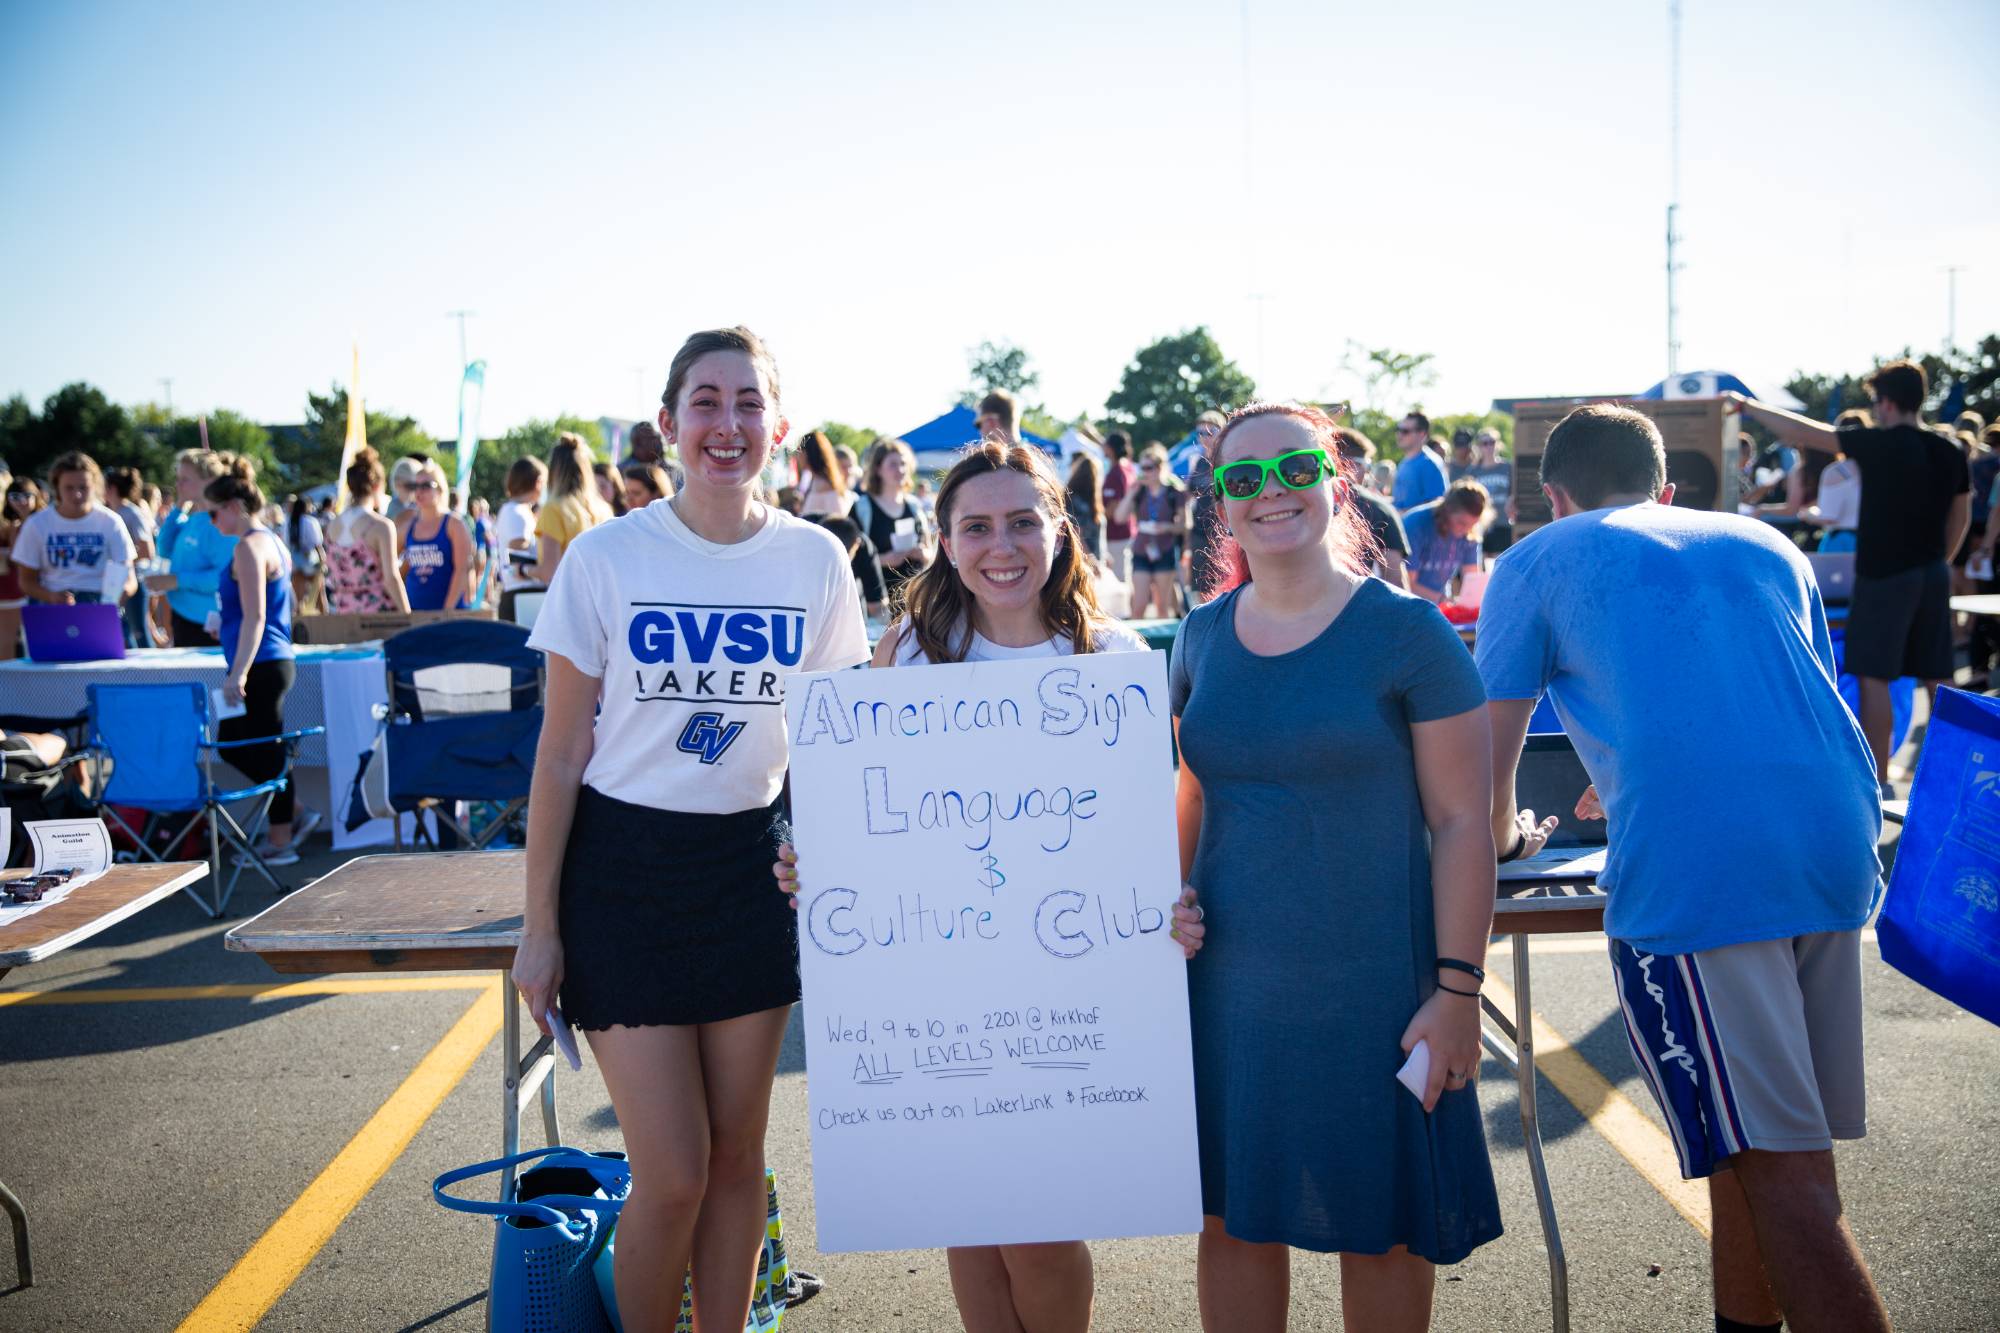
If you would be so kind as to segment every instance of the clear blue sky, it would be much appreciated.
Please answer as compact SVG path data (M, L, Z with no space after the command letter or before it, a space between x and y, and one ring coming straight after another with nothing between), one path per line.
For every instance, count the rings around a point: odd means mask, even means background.
M306 389L344 380L358 338L366 400L454 435L457 330L444 311L471 308L470 351L491 363L483 434L557 411L632 416L649 410L677 341L695 327L747 321L778 350L788 416L906 430L942 410L965 381L965 350L986 338L1026 347L1057 415L1098 410L1133 350L1151 338L1204 322L1272 396L1353 393L1339 365L1349 341L1437 354L1433 409L1476 409L1497 395L1637 390L1664 372L1663 209L1668 197L1666 6L1570 2L1369 7L1255 0L1239 3L1071 3L1006 6L529 6L9 5L0 14L0 396L88 379L124 403L160 399L165 376L180 410L231 407L267 422L299 420ZM1947 265L1959 265L1960 340L2000 328L2000 5L1977 3L1728 5L1688 0L1684 31L1682 369L1720 367L1773 383L1795 370L1861 369L1875 352L1944 341Z

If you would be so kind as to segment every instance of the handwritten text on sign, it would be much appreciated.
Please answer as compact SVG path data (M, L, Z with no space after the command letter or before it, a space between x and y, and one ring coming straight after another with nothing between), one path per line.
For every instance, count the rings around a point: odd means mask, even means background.
M786 684L794 821L801 860L800 935L819 1249L834 1252L1190 1233L1201 1224L1184 960L1168 929L1179 886L1164 658L1154 652L798 675Z

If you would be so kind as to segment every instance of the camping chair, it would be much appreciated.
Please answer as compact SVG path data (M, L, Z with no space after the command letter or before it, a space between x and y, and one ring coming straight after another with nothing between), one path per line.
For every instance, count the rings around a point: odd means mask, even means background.
M170 854L203 820L207 820L213 899L205 901L190 885L183 889L209 917L221 917L244 869L255 869L280 895L288 891L254 850L264 830L273 796L288 783L300 739L325 732L322 726L238 741L211 741L208 691L200 682L162 684L92 684L87 686L90 748L101 772L110 772L95 796L96 812L132 838L143 858L165 861L150 835L176 815L188 815L186 823L162 844ZM239 788L218 788L214 761L231 751L275 741L285 746L285 768L276 778ZM135 807L148 812L141 829L133 829L114 807ZM222 879L222 847L225 842L240 855L226 883ZM252 802L248 822L240 822L228 807L244 801Z
M421 813L428 812L468 847L482 849L526 806L542 720L543 665L540 653L528 646L528 631L520 626L485 620L450 620L412 628L389 638L384 646L390 703L385 735L388 800L398 813L419 812L416 837L429 838ZM476 836L455 814L456 802L499 802L503 808ZM396 819L396 846L402 848L401 818Z

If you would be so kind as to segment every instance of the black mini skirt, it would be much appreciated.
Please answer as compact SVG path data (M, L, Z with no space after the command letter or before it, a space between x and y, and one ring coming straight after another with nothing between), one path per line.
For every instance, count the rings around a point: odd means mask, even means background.
M780 804L722 815L675 812L633 804L581 787L560 874L559 925L564 957L561 1003L567 1020L580 1030L717 1022L794 1003L800 998L796 918L770 872L779 846L789 835Z

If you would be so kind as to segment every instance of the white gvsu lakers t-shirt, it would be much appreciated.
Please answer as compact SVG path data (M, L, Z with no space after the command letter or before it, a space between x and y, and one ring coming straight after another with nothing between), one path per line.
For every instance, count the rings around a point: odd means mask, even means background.
M868 644L846 552L827 530L765 507L763 527L742 543L718 546L698 536L663 501L594 528L576 538L564 555L530 638L531 647L562 656L603 683L594 746L583 782L610 797L658 809L720 814L767 806L778 797L787 761L783 679L790 672L841 669L866 661Z

